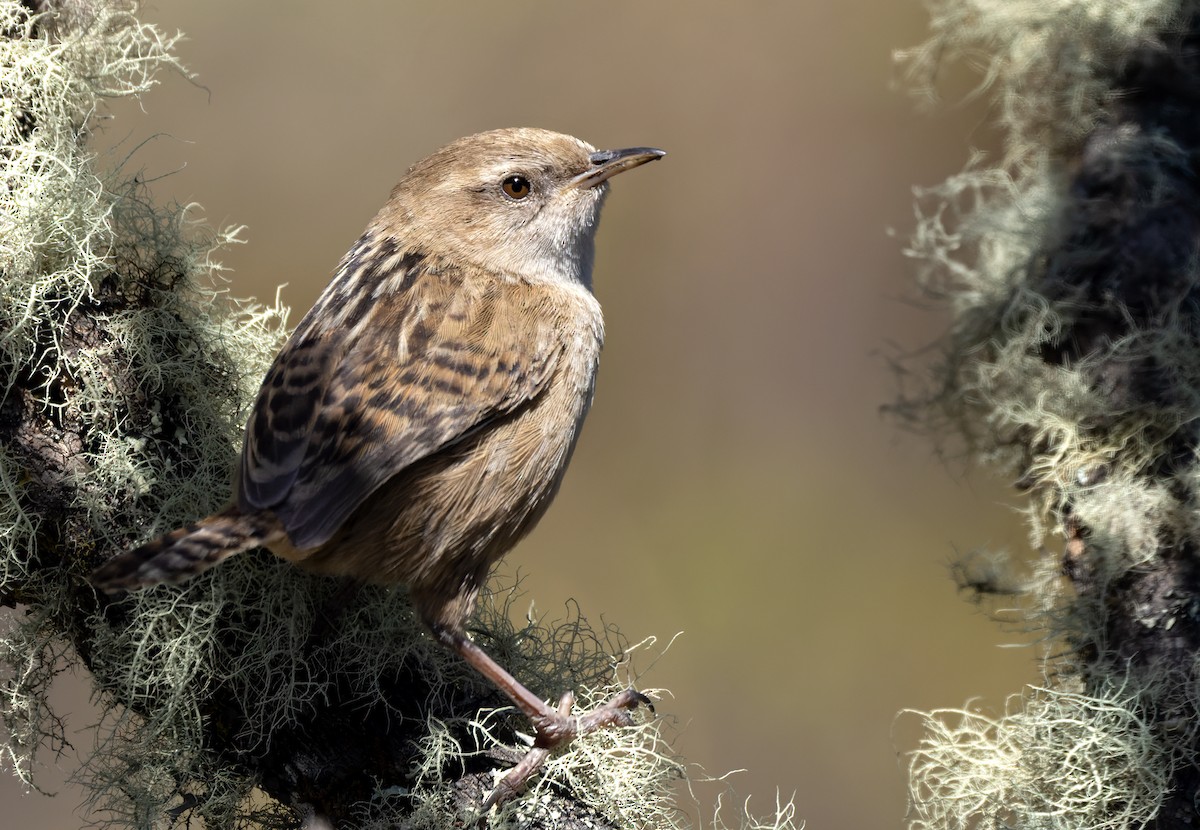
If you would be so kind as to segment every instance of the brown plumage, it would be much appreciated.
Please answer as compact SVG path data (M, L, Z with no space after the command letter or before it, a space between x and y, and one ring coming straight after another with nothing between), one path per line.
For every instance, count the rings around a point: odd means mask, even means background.
M341 262L330 284L290 337L266 375L247 424L233 502L227 509L110 560L92 574L95 585L110 592L187 579L240 551L262 546L305 569L372 582L407 584L416 608L432 631L502 689L535 722L537 746L489 798L489 806L519 790L551 748L598 727L629 722L628 709L649 701L631 690L586 715L571 718L569 693L555 710L534 696L469 640L463 628L489 570L543 515L559 485L590 403L603 334L601 311L590 290L595 228L610 176L664 155L651 148L599 152L578 139L542 130L510 128L459 139L413 167Z

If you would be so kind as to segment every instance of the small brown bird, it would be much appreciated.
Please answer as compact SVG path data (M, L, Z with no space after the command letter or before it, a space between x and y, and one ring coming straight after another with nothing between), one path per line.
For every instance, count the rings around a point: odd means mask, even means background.
M575 138L539 129L504 129L462 138L415 165L393 190L390 199L341 261L330 284L295 330L267 373L248 421L231 506L107 562L92 574L94 585L108 592L183 581L246 549L262 546L305 569L370 582L407 584L415 607L432 632L502 690L534 722L535 747L490 796L486 807L517 793L551 749L602 726L631 723L629 710L649 700L631 689L582 716L572 716L570 692L555 709L536 697L469 639L463 628L491 566L540 520L558 488L591 401L603 334L601 310L591 291L594 239L610 177L665 155L653 147L600 151Z

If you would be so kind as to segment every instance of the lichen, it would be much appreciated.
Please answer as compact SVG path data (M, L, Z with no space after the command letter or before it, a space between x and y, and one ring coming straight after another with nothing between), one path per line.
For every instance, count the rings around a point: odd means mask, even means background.
M908 826L922 830L965 830L981 826L1025 828L1088 828L1092 830L1119 830L1143 826L1156 815L1169 784L1172 764L1152 724L1139 714L1143 704L1120 685L1096 694L1060 687L1031 687L1021 696L1012 698L1004 715L988 716L979 708L940 710L921 714L927 728L919 747L908 757L913 809Z
M916 229L908 246L923 291L950 309L951 324L931 373L901 375L906 387L894 412L946 443L962 438L966 453L1013 482L1027 498L1031 547L1040 553L1031 567L1018 560L1007 570L992 557L965 562L956 569L961 584L977 593L1020 597L1022 623L1045 648L1044 682L1011 699L1003 716L987 716L980 705L918 714L926 733L909 761L910 825L919 828L1123 828L1144 826L1157 818L1197 741L1196 666L1190 652L1197 616L1190 594L1196 537L1196 417L1200 410L1200 342L1195 335L1195 297L1200 285L1191 219L1194 105L1184 90L1194 87L1195 4L1162 0L1089 1L931 0L932 38L901 57L915 86L929 97L937 73L960 61L980 72L974 95L990 101L1002 142L999 157L972 156L964 171L916 194Z

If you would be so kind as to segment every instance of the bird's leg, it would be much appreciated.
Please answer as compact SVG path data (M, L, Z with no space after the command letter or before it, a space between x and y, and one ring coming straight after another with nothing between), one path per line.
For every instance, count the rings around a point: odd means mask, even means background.
M564 693L556 709L551 707L532 693L462 632L441 627L437 632L439 638L456 652L507 696L530 718L535 730L534 746L516 766L508 772L485 802L483 808L485 812L492 807L503 803L522 791L528 780L540 767L552 750L567 744L576 737L604 727L634 725L630 711L643 704L653 711L650 699L631 688L619 693L602 705L581 715L571 715L575 696L570 692Z

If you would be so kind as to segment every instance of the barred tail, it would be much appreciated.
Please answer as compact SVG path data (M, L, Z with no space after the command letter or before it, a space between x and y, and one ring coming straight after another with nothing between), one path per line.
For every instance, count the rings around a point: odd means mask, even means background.
M111 594L161 583L178 584L218 564L230 556L279 539L283 535L277 520L269 514L243 515L234 506L226 510L174 531L132 550L117 555L92 572L91 581L100 590Z

